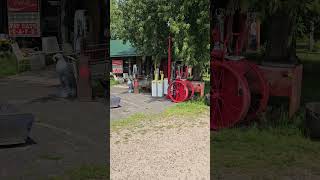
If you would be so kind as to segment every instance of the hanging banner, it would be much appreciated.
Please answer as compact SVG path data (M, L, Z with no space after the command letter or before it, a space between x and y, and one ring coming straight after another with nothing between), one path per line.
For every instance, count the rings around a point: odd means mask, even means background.
M118 60L112 60L112 72L116 74L120 74L123 73L123 60L122 60L116 59Z
M40 29L40 15L39 0L7 0L8 4L8 18L9 36L12 37L40 37L41 34Z
M8 11L13 12L38 12L39 10L39 5L38 0L8 0Z

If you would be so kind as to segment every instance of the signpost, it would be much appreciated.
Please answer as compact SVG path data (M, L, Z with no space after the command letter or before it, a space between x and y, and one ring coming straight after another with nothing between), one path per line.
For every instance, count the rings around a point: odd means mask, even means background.
M39 0L7 0L8 12L8 18L9 36L12 37L40 37L40 4Z
M123 60L117 59L116 60L112 60L112 72L116 74L120 74L123 73Z

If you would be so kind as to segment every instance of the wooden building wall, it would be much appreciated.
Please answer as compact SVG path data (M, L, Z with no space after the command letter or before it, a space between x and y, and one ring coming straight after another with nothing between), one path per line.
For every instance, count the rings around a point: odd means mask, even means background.
M61 16L62 14L61 20L62 24L61 25L61 29L62 39L66 39L66 41L68 41L72 40L73 36L73 23L75 11L79 9L83 9L88 10L88 12L90 19L89 21L92 23L92 32L89 36L88 40L94 43L98 43L102 41L106 41L104 34L108 18L108 13L107 9L109 9L109 3L105 3L108 1L102 0L89 0L91 1L85 0L61 0Z
M7 17L7 0L0 0L0 33L8 33Z

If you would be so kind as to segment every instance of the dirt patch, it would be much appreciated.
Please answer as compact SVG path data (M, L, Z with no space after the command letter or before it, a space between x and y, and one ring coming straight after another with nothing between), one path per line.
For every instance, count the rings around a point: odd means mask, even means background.
M136 127L129 129L124 129L117 131L111 132L111 179L158 179L210 179L210 143L209 120L209 114L207 113L197 118L189 118L181 117L159 118L159 121L152 121L152 123L147 123L142 127Z

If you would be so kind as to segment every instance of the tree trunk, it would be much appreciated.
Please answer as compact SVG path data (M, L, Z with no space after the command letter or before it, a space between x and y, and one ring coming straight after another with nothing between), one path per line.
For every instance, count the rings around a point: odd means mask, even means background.
M313 51L314 45L314 22L311 22L310 26L309 39L309 51Z
M193 73L192 71L193 78L191 78L195 81L201 81L202 79L202 69L203 69L200 64L196 64L198 65L193 66L193 71L192 69Z
M293 64L298 63L298 60L296 54L295 47L296 39L293 34L293 23L295 23L292 18L288 14L283 11L279 10L278 12L268 18L269 25L267 26L268 30L267 41L266 54L265 61L271 62L284 63L288 63Z

